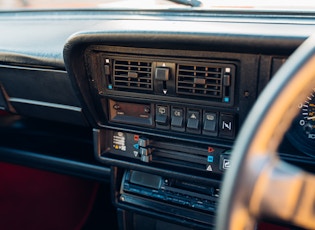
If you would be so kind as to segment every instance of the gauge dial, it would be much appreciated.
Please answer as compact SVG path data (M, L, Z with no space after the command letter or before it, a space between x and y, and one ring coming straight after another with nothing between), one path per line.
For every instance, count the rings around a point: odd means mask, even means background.
M288 133L288 138L297 149L306 154L311 155L315 157L315 87L311 94L307 97L305 101L300 103L298 106L300 110L298 115L294 121Z
M303 105L302 102L299 106L301 114L300 117L299 124L303 129L305 134L308 139L315 139L315 100L314 91L307 99Z

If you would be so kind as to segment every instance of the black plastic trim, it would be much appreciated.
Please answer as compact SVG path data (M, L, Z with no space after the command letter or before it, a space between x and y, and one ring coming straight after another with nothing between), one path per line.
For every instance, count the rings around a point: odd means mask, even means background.
M48 156L41 153L31 152L10 148L0 147L0 156L1 160L11 163L20 164L24 166L61 173L73 176L95 180L102 182L109 182L110 175L111 171L108 167L96 165L80 162L73 160L65 159L58 157Z

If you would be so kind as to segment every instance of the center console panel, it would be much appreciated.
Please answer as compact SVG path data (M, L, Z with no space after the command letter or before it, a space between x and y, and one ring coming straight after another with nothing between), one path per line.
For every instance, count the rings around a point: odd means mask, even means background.
M229 155L239 124L239 113L238 96L235 91L235 86L240 83L237 76L238 68L238 62L232 59L224 60L209 58L210 53L184 52L180 51L174 56L163 50L124 48L105 46L91 46L86 52L86 61L91 69L90 76L96 97L99 123L102 128L94 129L95 155L101 162L115 166L116 171L119 176L113 180L117 183L113 195L117 207L122 218L135 218L140 215L142 220L146 216L160 223L166 224L173 223L175 228L185 222L185 226L191 226L191 229L209 229L213 224L213 220L220 192L220 181L223 174L230 166ZM137 230L141 223L137 223ZM134 228L123 226L127 229Z
M86 107L96 125L93 131L94 135L95 156L99 161L112 168L113 201L117 208L119 219L130 219L134 226L121 226L121 229L161 229L157 226L174 229L208 229L213 226L217 203L220 195L220 185L223 174L230 166L229 156L237 131L255 98L256 88L255 78L242 78L241 76L257 74L258 57L251 54L221 53L199 50L188 50L180 45L175 49L147 48L144 44L137 47L124 45L94 45L82 46L84 71L77 70L76 76L79 88L82 93ZM241 64L243 59L252 64L246 67Z

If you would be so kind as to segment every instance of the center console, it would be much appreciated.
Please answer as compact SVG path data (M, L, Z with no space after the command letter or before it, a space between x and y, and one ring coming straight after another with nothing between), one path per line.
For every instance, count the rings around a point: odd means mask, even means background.
M96 123L94 130L95 155L98 160L111 168L112 197L122 224L119 229L130 230L137 229L208 229L213 227L217 203L220 195L220 187L223 174L230 166L230 153L237 132L255 98L256 86L255 78L240 78L244 75L257 74L257 56L248 54L220 53L198 50L188 50L183 47L173 49L148 47L144 44L137 46L101 44L82 46L84 66L77 66L76 79L92 121ZM254 64L245 68L241 64L243 59Z
M220 194L220 181L224 172L230 165L229 155L240 121L239 101L235 86L240 84L238 63L234 58L226 59L218 58L215 53L186 51L179 50L171 55L168 50L106 46L90 46L86 51L86 61L90 69L90 77L97 104L95 116L102 128L94 129L95 153L100 162L111 165L116 174L113 179L115 186L113 196L121 218L135 218L140 215L143 222L144 215L153 226L173 223L172 228L183 228L182 223L194 229L209 229L213 224L213 219ZM124 226L123 229L141 229L137 221L133 220L137 226ZM150 229L147 225L144 229Z

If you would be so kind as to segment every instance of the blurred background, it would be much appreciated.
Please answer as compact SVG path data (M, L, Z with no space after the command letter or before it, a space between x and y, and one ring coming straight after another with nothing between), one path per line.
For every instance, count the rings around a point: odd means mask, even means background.
M83 8L101 8L105 9L120 8L134 8L139 9L150 8L154 9L159 8L165 9L174 8L181 8L186 7L166 0L0 0L0 10L27 9L61 9L74 8L78 9ZM289 10L298 11L303 10L303 12L311 11L313 14L315 10L315 1L307 0L262 0L198 0L202 2L201 6L205 9L231 9L240 8L244 10L255 9L261 9L266 10L275 9L283 11Z
M102 9L111 8L138 8L136 9L143 8L154 8L159 7L163 8L164 5L167 8L171 6L179 7L183 7L183 5L178 5L169 1L165 0L0 0L0 11L2 11L17 9L65 9L69 8L69 9L73 8L77 9L84 8L104 8Z
M0 8L1 10L5 10L23 8L76 8L84 8L97 7L98 5L110 2L112 2L115 0L0 0Z

